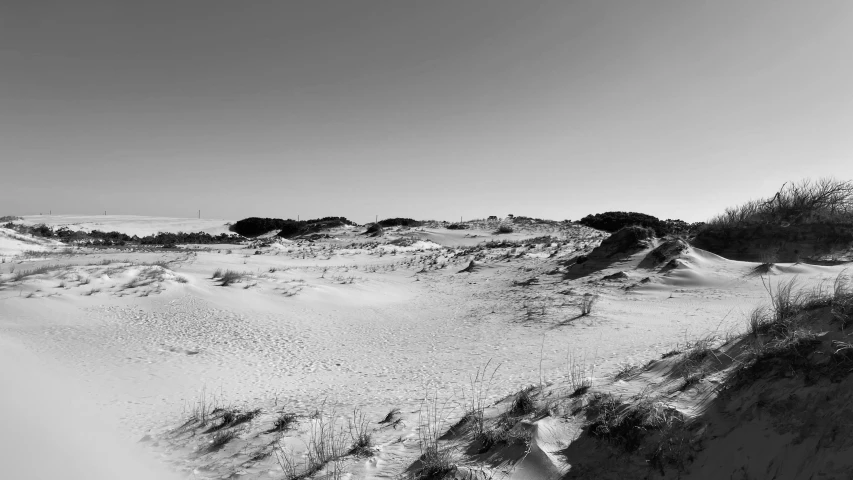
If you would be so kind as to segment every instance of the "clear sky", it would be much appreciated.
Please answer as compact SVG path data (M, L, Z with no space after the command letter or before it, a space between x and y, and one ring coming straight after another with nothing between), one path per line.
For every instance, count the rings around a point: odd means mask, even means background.
M508 214L563 219L609 210L639 211L665 218L704 220L730 205L775 192L784 181L829 175L853 180L853 2L848 0L654 1L383 0L224 1L210 0L12 1L0 4L0 215L48 212L196 216L225 218L345 216L362 223L375 216L451 219Z

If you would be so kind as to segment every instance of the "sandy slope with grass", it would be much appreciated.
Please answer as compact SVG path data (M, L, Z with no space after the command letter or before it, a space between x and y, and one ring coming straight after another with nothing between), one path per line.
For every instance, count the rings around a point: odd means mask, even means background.
M316 478L387 478L421 469L426 446L435 444L439 453L449 450L458 478L547 478L597 469L576 459L595 444L580 440L587 421L575 410L590 407L595 392L627 397L665 382L669 370L647 363L671 352L688 350L704 339L716 348L747 330L749 312L768 298L765 285L796 277L801 287L828 286L843 268L778 263L756 274L757 263L731 261L689 246L647 238L626 246L610 242L595 250L607 235L575 224L499 235L488 229L448 230L441 228L389 229L379 238L362 237L360 229L341 228L314 242L266 238L240 245L70 250L48 245L35 252L8 247L16 256L0 266L0 334L38 357L48 368L80 385L84 396L129 439L143 439L148 451L191 478L285 478L291 465L300 472L313 465ZM688 415L704 403L688 389L668 396L666 406ZM140 234L155 232L173 220L135 221ZM517 393L530 386L530 405L519 407ZM592 384L588 395L573 396L580 381ZM80 218L75 222L100 229L96 217ZM363 435L371 437L370 446L350 451ZM721 450L705 460L708 465L731 452ZM593 304L589 315L580 315L582 304ZM482 410L482 421L462 415ZM448 432L463 417L462 426Z

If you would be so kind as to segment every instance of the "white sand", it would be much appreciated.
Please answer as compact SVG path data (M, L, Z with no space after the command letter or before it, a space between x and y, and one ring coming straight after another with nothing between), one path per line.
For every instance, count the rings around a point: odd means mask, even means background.
M184 253L110 250L58 254L0 265L1 278L9 280L11 267L28 268L35 263L71 266L0 286L0 336L22 346L50 370L79 386L90 405L119 426L119 434L131 440L175 426L203 389L225 403L273 410L273 406L307 414L324 400L336 402L344 413L358 405L374 422L394 406L402 409L408 421L406 429L378 432L380 451L374 459L348 464L353 478L385 478L403 471L417 456L416 413L427 391L461 403L471 375L488 362L499 366L488 396L492 401L529 384L564 379L567 352L583 352L603 379L624 362L643 363L701 334L743 330L745 313L767 297L759 277L747 275L756 264L730 261L695 249L686 253L674 271L635 269L649 249L586 277L564 282L555 271L561 260L597 245L603 236L579 227L565 246L491 250L472 273L458 273L474 257L454 254L458 248L497 238L488 232L430 229L389 234L385 241L409 235L412 245L350 246L351 242L376 242L348 229L333 233L334 239L312 244L280 241L267 246L206 246L186 249ZM217 233L216 226L167 219L119 218L75 217L74 225L143 234L170 228ZM774 274L777 279L796 275L805 286L835 277L840 268L782 265ZM223 288L210 278L215 269L230 269L248 273L243 281ZM601 295L592 316L576 319L577 305L584 292ZM274 461L249 471L241 478L265 478ZM628 280L602 281L601 276L625 270ZM7 376L21 367L0 361L0 369ZM233 470L220 462L210 475L214 477ZM51 396L50 392L20 392L25 398ZM247 438L241 446L257 446L261 440ZM171 262L165 267L127 263ZM535 277L538 282L526 287L516 283ZM511 478L535 478L522 472ZM180 468L197 468L191 461Z

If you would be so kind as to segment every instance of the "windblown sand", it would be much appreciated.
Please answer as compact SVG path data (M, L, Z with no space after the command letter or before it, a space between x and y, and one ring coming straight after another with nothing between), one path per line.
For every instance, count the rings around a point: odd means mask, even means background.
M352 461L349 478L388 478L400 473L418 457L416 421L424 396L431 393L451 402L464 403L472 375L487 365L497 368L487 395L491 402L529 385L565 379L567 355L584 355L597 378L609 377L626 363L642 364L702 335L744 331L746 313L768 297L760 277L750 274L755 264L731 261L699 250L690 250L675 269L636 269L646 251L579 278L565 281L560 262L593 248L607 235L579 226L552 232L561 242L469 252L465 249L489 240L522 239L544 234L540 231L497 236L486 230L453 231L427 228L390 232L380 241L359 236L360 229L342 229L317 242L269 241L246 245L189 246L175 250L72 248L21 237L1 229L0 341L25 353L0 363L1 372L34 372L33 383L56 377L77 386L80 395L122 438L135 441L147 434L154 437L180 423L202 392L224 404L271 410L282 407L307 416L325 401L346 414L357 407L376 422L394 407L402 410L408 426L376 433L378 450L373 459ZM73 217L52 222L142 235L172 229L221 233L225 226L166 219ZM241 478L269 478L277 472L275 462L240 469L219 457L208 470L198 470L199 461L180 461L168 441L152 449L178 469L201 478L218 478L242 469ZM772 273L774 281L795 276L804 287L832 280L841 268L780 264ZM19 403L41 409L45 395L54 395L56 410L64 409L61 392L39 389L5 389L4 395L39 396ZM242 280L224 287L211 276L218 269L244 273ZM578 304L587 292L599 296L592 315L578 318ZM14 273L51 265L51 270L12 282ZM240 448L263 447L261 439L243 438ZM535 468L526 474L516 472L512 478L538 478ZM601 279L625 271L625 278ZM458 273L474 260L473 271Z

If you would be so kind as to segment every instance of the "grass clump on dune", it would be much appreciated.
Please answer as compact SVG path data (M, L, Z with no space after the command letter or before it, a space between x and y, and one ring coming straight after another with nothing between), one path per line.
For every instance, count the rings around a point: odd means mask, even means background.
M770 308L757 308L749 314L747 337L751 340L726 386L727 391L742 388L760 379L787 377L802 374L808 384L822 377L838 380L853 372L853 357L842 341L832 339L844 334L844 330L853 320L853 293L848 276L843 272L836 277L832 291L824 293L820 290L809 292L795 289L796 279L777 283L775 288L769 283L765 284L770 300ZM825 330L832 323L840 323L839 333Z
M217 269L212 276L212 280L213 279L219 280L219 286L228 286L232 284L237 283L241 281L245 278L246 274L244 273L232 270L228 270L222 271L221 269Z
M595 393L591 398L588 409L592 416L592 420L587 429L591 436L606 440L612 444L621 447L627 452L633 452L640 448L644 439L649 432L662 430L684 423L686 418L679 412L658 399L642 395L634 398L627 402L611 394L605 393Z
M369 429L369 424L364 413L360 410L356 408L353 412L353 417L349 423L349 431L352 441L352 445L349 452L351 455L362 456L373 456L373 450L372 435Z
M273 427L265 432L267 433L280 432L285 431L289 429L297 422L297 418L296 414L288 412L281 412L274 422Z
M806 179L798 183L785 183L773 197L749 201L739 206L726 209L724 213L709 221L709 226L722 227L731 227L751 224L787 222L792 224L815 223L848 223L853 221L853 181L842 181L831 178L824 178L814 181Z
M421 454L418 462L418 466L410 476L411 480L418 480L439 479L443 478L457 469L457 452L452 446L445 446L440 442L446 423L449 410L447 404L439 405L437 394L427 396L422 403L419 415L419 426L418 430L419 444Z
M531 393L535 387L530 386L520 390L519 392L515 394L508 410L508 414L515 416L526 415L535 411L535 405L533 397Z
M55 265L48 264L42 265L29 270L21 270L14 272L13 277L13 281L20 281L28 277L47 273L51 271L59 269L66 268L61 265Z

